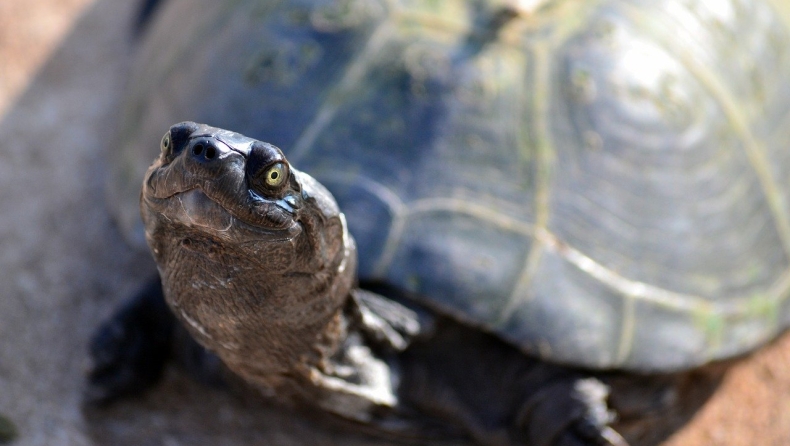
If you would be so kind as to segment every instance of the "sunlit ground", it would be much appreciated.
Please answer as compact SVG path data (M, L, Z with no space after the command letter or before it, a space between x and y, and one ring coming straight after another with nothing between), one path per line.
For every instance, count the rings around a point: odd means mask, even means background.
M3 0L0 4L0 115L4 114L9 106L27 86L32 76L41 66L74 24L76 19L94 0Z

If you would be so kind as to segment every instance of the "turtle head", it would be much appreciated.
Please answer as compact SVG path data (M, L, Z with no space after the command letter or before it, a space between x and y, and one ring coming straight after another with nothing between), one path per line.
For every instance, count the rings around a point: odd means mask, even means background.
M344 219L332 195L313 178L293 168L278 147L236 133L192 122L184 122L171 127L161 140L161 153L147 172L142 189L141 208L146 230L146 239L158 264L168 303L198 341L221 356L232 367L237 360L255 364L256 373L284 372L295 356L308 354L315 346L289 345L311 335L294 333L300 330L324 330L344 303L354 279L356 256L353 240L348 236Z

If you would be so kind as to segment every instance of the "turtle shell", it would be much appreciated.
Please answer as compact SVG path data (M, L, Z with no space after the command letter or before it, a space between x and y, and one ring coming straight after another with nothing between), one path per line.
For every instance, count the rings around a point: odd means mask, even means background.
M336 196L359 246L361 279L385 281L418 294L431 307L496 334L525 351L553 361L589 367L650 371L679 369L742 353L772 338L790 322L790 201L790 10L778 0L553 1L518 10L501 1L418 0L252 1L171 0L149 29L134 65L121 133L113 198L130 233L135 233L140 177L157 152L160 135L174 122L192 120L227 128L281 146L293 165L319 179Z

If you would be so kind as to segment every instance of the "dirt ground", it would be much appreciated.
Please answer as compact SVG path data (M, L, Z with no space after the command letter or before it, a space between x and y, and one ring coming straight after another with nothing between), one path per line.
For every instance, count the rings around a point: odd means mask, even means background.
M0 281L3 291L0 301L0 412L16 424L20 434L14 445L83 445L116 444L155 445L202 444L371 444L365 437L337 437L331 428L316 427L299 418L199 386L172 369L157 392L99 414L80 410L80 392L86 363L85 346L91 331L119 300L133 290L153 270L144 253L129 252L111 222L103 196L105 156L111 140L129 47L127 32L132 10L129 0L1 0L0 5L0 239ZM790 337L786 336L737 364L708 404L665 444L673 446L718 445L790 445Z

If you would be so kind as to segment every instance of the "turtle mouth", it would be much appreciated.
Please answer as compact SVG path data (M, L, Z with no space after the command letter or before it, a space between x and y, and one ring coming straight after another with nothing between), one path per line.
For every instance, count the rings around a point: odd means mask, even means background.
M301 231L300 225L295 221L280 227L272 227L268 225L261 225L256 221L247 221L248 219L237 216L232 210L223 205L221 201L210 196L199 186L193 186L183 190L171 192L162 198L144 192L143 204L151 212L162 216L164 220L171 224L214 235L220 239L242 241L285 241L294 239Z
M199 228L221 232L227 232L234 224L234 216L218 202L211 198L197 186L185 190L171 193L162 198L147 196L145 200L147 206L166 217L170 221L181 224L187 227Z

